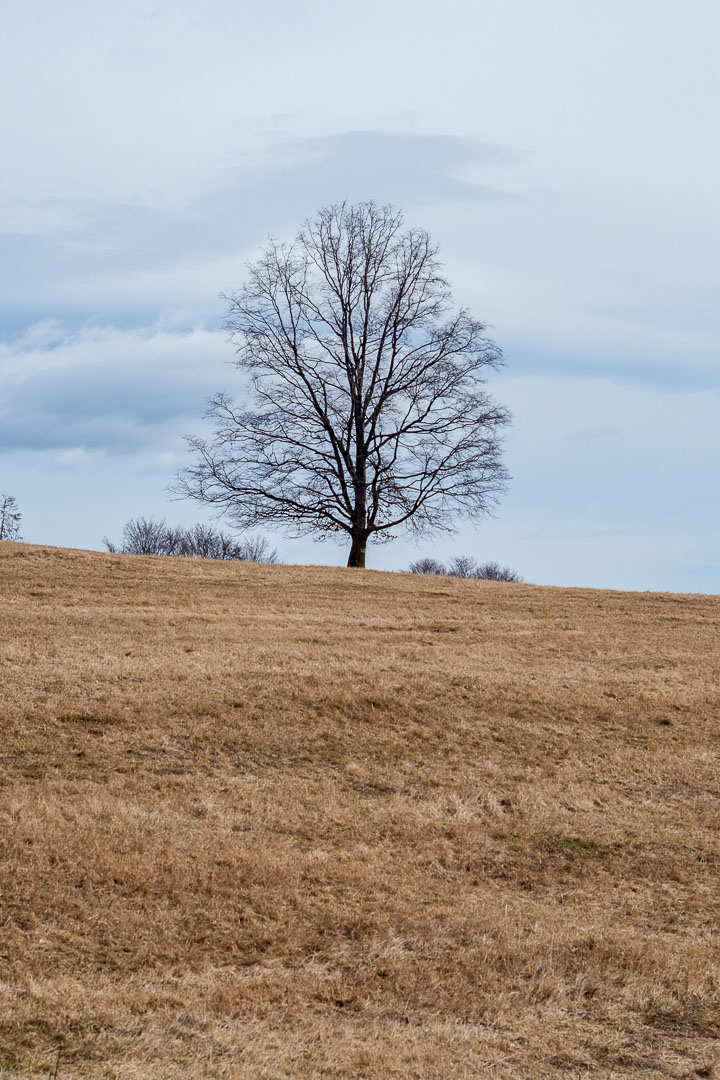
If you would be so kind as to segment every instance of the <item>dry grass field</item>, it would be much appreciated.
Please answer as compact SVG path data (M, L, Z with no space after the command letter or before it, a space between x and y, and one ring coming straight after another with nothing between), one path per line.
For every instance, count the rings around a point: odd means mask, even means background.
M129 1080L303 1078L452 1080L473 1077L711 1077L720 1044L720 598L557 589L372 572L131 557L0 544L0 890L0 1076Z

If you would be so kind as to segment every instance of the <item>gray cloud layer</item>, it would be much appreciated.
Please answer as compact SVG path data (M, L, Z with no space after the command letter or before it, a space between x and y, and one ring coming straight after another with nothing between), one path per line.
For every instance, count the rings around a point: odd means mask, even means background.
M140 287L126 299L113 295L112 286L117 278L139 272L145 275L166 271L179 264L204 263L220 257L243 253L270 233L293 232L300 222L325 202L373 198L408 205L485 203L518 197L491 185L469 181L457 175L464 168L488 163L503 166L518 156L502 148L459 137L369 132L350 132L286 143L270 148L263 163L236 173L228 185L174 210L135 205L67 206L68 225L43 233L0 233L0 244L6 255L0 280L0 325L11 326L51 315L112 318L129 313L136 317L155 310L155 297L146 307ZM111 286L98 310L98 282L106 278ZM171 284L166 299L172 304ZM216 282L217 290L228 283Z
M68 334L51 324L9 348L0 349L0 372L3 376L0 398L0 451L74 449L132 454L148 447L161 449L177 445L179 432L196 430L205 399L223 378L222 362L232 355L221 334L201 330L179 333L160 330L140 331L101 327Z

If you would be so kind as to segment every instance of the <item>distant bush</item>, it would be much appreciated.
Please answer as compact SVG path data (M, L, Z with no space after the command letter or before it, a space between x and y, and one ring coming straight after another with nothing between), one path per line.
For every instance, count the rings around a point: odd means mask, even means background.
M420 559L411 563L409 567L409 572L416 574L437 575L446 575L448 571L444 565L435 559L429 557Z
M21 513L18 508L16 497L0 493L0 540L9 541L21 541L20 531Z
M473 558L466 556L454 556L448 565L447 571L448 575L460 578L469 579L475 578L479 568Z
M277 563L279 559L277 552L265 537L253 536L239 538L202 524L197 524L186 528L169 526L164 519L157 520L139 517L128 520L123 529L122 541L117 545L105 537L103 542L107 551L117 553L141 555L156 555L176 557L197 557L220 560Z
M430 557L417 560L409 565L409 572L417 574L444 575L468 579L521 583L523 579L511 568L502 566L494 561L479 563L470 556L454 556L447 566Z
M508 567L503 567L495 561L490 561L478 566L474 575L476 579L516 583L522 583L523 579L516 571Z

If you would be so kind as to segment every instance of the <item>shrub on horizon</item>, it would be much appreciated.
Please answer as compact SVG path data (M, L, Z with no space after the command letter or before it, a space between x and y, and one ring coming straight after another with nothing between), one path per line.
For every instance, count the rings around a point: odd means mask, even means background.
M231 561L246 561L268 563L278 563L278 554L266 537L258 536L236 537L203 524L197 524L186 528L169 526L164 519L156 520L139 517L131 519L125 524L121 543L117 544L104 537L103 542L107 552L140 555L156 555L174 557L195 557Z
M409 567L409 572L414 574L437 575L447 575L447 568L435 558L427 557L412 562Z
M479 563L470 556L454 556L447 566L432 557L422 558L411 563L408 569L411 574L444 575L467 579L499 581L504 582L519 583L523 580L517 572L494 561Z

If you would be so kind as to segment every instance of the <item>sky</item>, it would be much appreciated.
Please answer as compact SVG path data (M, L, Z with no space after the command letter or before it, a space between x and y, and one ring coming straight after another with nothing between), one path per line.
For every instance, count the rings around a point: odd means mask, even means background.
M238 288L269 235L289 239L320 206L345 200L392 202L436 240L456 299L489 324L507 362L489 389L514 415L506 440L506 463L513 478L495 517L436 540L400 540L368 550L370 567L401 570L420 555L467 554L508 564L533 583L720 593L720 438L720 318L718 288L720 142L717 133L719 7L714 0L610 0L592 5L570 0L369 0L360 7L331 0L253 5L207 0L29 1L4 5L0 55L0 145L0 490L17 497L28 542L98 549L132 516L161 516L176 523L210 519L203 506L171 500L166 487L189 458L182 436L201 432L206 398L217 390L242 391L224 330L222 293ZM284 561L295 563L345 563L346 545L274 537Z

